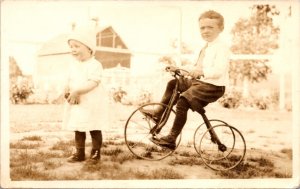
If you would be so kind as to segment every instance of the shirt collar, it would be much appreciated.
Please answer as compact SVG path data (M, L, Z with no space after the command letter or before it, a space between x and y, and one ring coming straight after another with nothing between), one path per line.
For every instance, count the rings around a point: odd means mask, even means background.
M217 38L211 42L208 42L206 43L208 47L212 46L217 43L218 43L219 40L220 42L220 36L221 35L217 36Z

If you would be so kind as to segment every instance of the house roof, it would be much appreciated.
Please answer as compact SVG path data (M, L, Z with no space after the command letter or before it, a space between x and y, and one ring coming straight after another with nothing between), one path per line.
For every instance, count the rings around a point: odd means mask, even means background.
M67 43L68 37L70 35L66 34L61 34L44 43L40 49L38 50L37 55L39 56L56 55L61 54L65 54L70 52L70 49Z
M106 26L108 27L104 27L97 32L97 36L100 32L107 30L110 30L111 32L116 34L120 40L122 44L123 46L124 44L125 49L128 49L127 45L126 45L120 35L118 35L118 33L110 26Z
M67 43L68 38L69 34L61 34L44 43L37 53L37 56L47 56L54 55L65 54L70 53L70 49ZM110 30L115 33L116 33L114 29L110 26L106 26L98 29L97 34L105 30ZM105 50L105 49L109 48L108 51L113 51L114 48L111 48L107 47L105 48L101 48L104 52ZM127 47L119 35L118 36L126 48L128 48ZM125 51L128 52L128 51L129 50Z

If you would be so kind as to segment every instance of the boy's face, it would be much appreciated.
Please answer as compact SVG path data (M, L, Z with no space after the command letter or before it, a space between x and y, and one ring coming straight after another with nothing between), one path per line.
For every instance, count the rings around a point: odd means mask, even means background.
M201 34L202 37L205 41L210 42L214 41L222 31L222 30L219 25L219 23L217 19L204 18L199 20L199 26Z
M74 40L70 40L69 42L69 46L71 50L71 54L72 54L74 58L80 61L84 61L91 57L91 52L89 48L85 45L78 41Z

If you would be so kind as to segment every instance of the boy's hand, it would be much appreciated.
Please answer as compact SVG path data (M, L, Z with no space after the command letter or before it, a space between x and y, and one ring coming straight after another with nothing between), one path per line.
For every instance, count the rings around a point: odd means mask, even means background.
M168 66L164 69L166 69L166 71L170 71L173 72L177 70L178 68L175 66Z

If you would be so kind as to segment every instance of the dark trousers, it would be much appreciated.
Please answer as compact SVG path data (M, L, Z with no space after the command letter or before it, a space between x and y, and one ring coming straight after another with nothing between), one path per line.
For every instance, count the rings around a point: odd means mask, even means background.
M90 131L90 133L92 140L92 148L95 149L100 149L102 145L102 134L101 130L92 130L94 131ZM75 131L75 145L77 149L80 149L85 148L86 132Z
M190 108L194 111L201 113L201 114L205 112L204 107L211 102L216 100L224 94L225 87L221 86L216 86L206 83L197 81L193 81L183 78L179 80L179 84L178 89L182 95L178 95L174 104L177 102L176 110L176 114L172 129L169 134L172 138L176 139L180 133L184 126L187 120L187 113ZM162 98L161 103L168 104L171 98L174 89L176 85L176 80L170 80L167 85L166 89Z
M176 139L178 135L179 135L187 120L187 113L190 107L190 105L188 101L183 97L180 97L179 99L179 94L176 98L175 103L173 104L177 104L176 107L176 114L175 119L173 123L173 126L169 134L171 136L175 139ZM167 85L163 96L161 102L162 103L167 105L169 102L173 93L173 91L176 85L176 80L170 80ZM185 88L179 85L179 91L181 92L185 91Z

